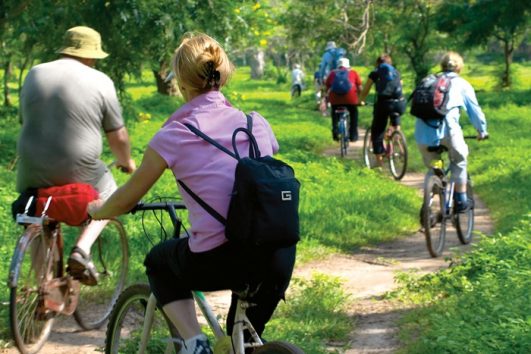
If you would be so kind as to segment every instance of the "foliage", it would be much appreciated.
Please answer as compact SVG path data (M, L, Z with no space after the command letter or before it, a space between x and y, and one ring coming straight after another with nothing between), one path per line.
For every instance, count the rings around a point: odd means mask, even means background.
M531 287L531 250L529 240L531 229L531 220L528 216L514 231L505 235L499 234L491 238L483 238L471 253L453 261L456 265L444 271L415 280L408 277L401 278L404 287L399 294L403 299L423 304L421 308L406 317L402 332L402 339L407 343L402 353L420 353L437 352L460 353L526 353L531 347L531 334L529 328L531 309L529 294ZM420 338L415 341L410 338Z
M308 354L327 352L326 343L332 341L336 342L343 341L345 348L348 344L345 340L351 330L353 323L346 313L351 299L341 288L342 281L338 278L333 278L325 274L314 273L311 280L294 279L287 296L287 302L279 305L276 315L268 325L264 334L264 338L282 338L299 346Z
M506 62L506 70L503 77L502 86L511 86L510 71L510 65L512 61L512 54L524 38L530 23L529 15L530 11L529 2L524 0L500 1L489 0L473 1L452 0L444 2L445 11L440 14L437 28L455 37L460 37L464 47L487 44L489 38L494 38L502 43Z

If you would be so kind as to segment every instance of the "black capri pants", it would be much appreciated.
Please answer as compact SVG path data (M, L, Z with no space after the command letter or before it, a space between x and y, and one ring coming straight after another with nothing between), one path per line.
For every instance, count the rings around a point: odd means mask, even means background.
M375 154L382 154L385 150L383 143L383 141L388 119L390 119L392 127L400 126L400 116L404 113L406 102L404 98L398 99L393 99L378 97L377 101L374 106L373 115L373 119L371 127L371 137L373 148Z
M257 305L247 310L247 316L260 336L281 299L284 299L284 294L289 284L294 266L296 250L295 246L274 250L268 250L246 247L228 242L210 251L195 253L190 250L187 238L167 240L153 247L146 257L144 262L151 289L155 296L160 307L174 301L192 298L191 290L207 291L226 290L242 290L247 285L258 287L258 291L248 300ZM232 331L236 309L237 295L233 292L231 304L227 318L227 328L229 335Z

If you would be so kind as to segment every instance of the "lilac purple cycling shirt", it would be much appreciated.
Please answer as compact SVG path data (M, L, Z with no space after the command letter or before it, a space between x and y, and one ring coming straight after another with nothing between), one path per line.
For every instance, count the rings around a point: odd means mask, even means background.
M182 181L196 194L219 213L226 217L234 181L235 168L237 160L197 136L183 124L189 123L227 148L232 151L232 135L234 130L247 125L246 115L241 111L232 107L220 91L211 91L194 98L179 109L168 119L150 142L149 146L153 149L164 159L176 178ZM190 196L179 185L179 190L188 209L191 228L189 244L192 252L202 252L210 250L226 242L223 225L209 214ZM252 132L256 139L262 156L277 153L279 146L269 123L258 113L252 111L253 125ZM249 145L247 135L240 132L237 137L236 145L241 156L248 156Z

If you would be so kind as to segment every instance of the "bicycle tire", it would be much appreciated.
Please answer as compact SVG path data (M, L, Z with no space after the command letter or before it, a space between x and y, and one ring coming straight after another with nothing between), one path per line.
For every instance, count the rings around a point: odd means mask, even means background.
M346 118L340 117L337 124L338 124L338 136L340 144L340 155L341 157L345 157L347 153L348 145L348 122Z
M117 300L109 318L106 332L105 345L105 354L127 353L136 354L141 336L146 308L151 292L148 284L135 284L126 288L121 294ZM180 338L177 331L161 310L157 308L155 311L153 325L150 332L150 336L146 353L165 353L169 342L168 338ZM180 348L179 344L176 342L172 348L176 354Z
M41 285L39 279L44 277L51 279L60 276L61 268L60 259L57 248L53 252L48 252L48 248L42 246L46 239L41 227L36 225L30 225L20 237L12 259L9 275L10 298L9 307L9 321L11 331L15 344L21 353L26 354L38 353L48 338L54 322L55 314L38 308L39 303L42 297L40 291ZM41 264L47 264L50 260L52 256L50 271L45 274L39 274L46 267L33 267L33 259L42 259Z
M128 243L126 234L121 222L115 219L111 219L105 227L94 244L91 249L92 260L99 274L98 286L81 286L79 300L74 316L77 323L85 330L89 330L101 327L108 318L117 299L125 285L128 271Z
M377 165L374 153L371 136L371 127L369 126L366 130L364 139L363 150L363 154L364 162L367 168L371 169L375 167Z
M425 185L424 194L424 198L421 215L422 223L424 230L428 251L432 257L437 257L441 255L444 249L446 234L446 223L445 196L442 183L439 177L432 175L428 179Z
M405 174L407 169L408 159L408 155L407 144L405 136L401 131L394 131L391 135L388 148L389 154L389 165L391 173L395 180L401 180Z
M471 180L469 176L467 176L467 195L468 201L470 205L469 209L464 213L456 213L454 208L455 223L457 234L459 241L463 244L468 244L472 241L473 235L475 213L474 210L474 202L472 185Z
M282 341L271 341L273 342L268 342L261 346L257 348L253 351L253 354L304 354L303 350L295 345L288 342Z

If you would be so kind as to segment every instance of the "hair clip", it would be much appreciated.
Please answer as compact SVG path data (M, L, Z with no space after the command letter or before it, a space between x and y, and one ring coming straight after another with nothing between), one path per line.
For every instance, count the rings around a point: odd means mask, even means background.
M221 76L219 71L214 68L214 62L210 60L207 64L206 76L206 82L204 86L204 87L208 87L212 88L215 87L219 87Z

